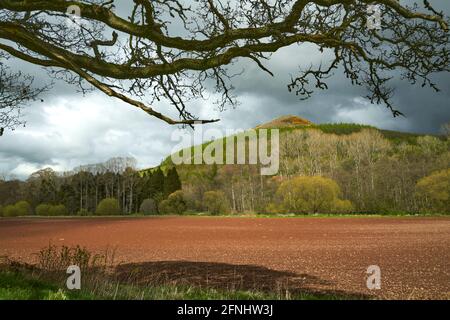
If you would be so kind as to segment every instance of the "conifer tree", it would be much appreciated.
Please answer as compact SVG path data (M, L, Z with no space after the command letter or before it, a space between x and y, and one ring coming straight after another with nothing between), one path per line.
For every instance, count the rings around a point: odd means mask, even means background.
M174 167L170 169L169 168L166 178L164 182L164 193L166 197L176 191L181 190L182 186L181 187L181 182L177 171L175 167Z
M163 193L164 191L165 177L163 171L159 167L156 171L155 170L151 176L150 183L150 184L152 192L152 196L154 196L159 193Z

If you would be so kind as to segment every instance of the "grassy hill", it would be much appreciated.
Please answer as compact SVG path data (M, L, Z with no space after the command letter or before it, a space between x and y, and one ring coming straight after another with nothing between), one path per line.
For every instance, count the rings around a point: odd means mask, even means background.
M347 123L332 123L316 124L306 119L291 115L282 116L263 124L259 125L254 128L257 132L261 129L279 129L281 134L289 134L295 131L302 130L318 130L326 134L332 134L340 136L345 135L349 135L360 132L365 129L370 129L378 131L383 137L395 144L400 144L405 143L415 145L417 144L417 138L426 136L428 135L423 134L379 129L373 126L363 124ZM156 167L144 169L141 172L153 171L160 167L165 173L169 167L173 166L171 159L171 155L169 155L160 165ZM191 152L193 154L195 148L201 148L203 150L214 141L208 141L199 146L190 146ZM429 135L445 141L445 137L440 135ZM223 139L225 145L226 136ZM183 150L178 151L182 152Z
M273 200L277 189L281 182L289 178L299 176L320 176L331 179L338 184L344 199L350 200L357 212L378 213L388 212L403 213L412 213L427 205L416 198L415 187L417 182L435 171L449 168L450 158L450 140L443 136L418 134L379 129L369 125L348 123L318 124L296 116L284 116L254 128L258 136L262 129L279 128L280 141L279 173L273 177L260 176L260 165L228 165L184 164L176 166L187 198L195 210L202 210L203 194L213 190L222 192L226 197L234 212L265 212ZM170 155L161 163L160 168L164 171L174 166ZM206 142L189 148L192 156L196 148L204 149L212 143L220 140ZM224 152L227 137L222 138ZM151 171L156 168L151 168L142 171Z

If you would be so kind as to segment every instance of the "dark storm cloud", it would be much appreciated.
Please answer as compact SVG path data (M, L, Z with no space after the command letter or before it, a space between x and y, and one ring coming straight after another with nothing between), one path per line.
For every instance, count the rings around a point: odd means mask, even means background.
M341 109L353 109L359 106L351 103L355 97L365 96L366 92L362 89L350 85L347 79L339 72L328 81L329 90L315 92L313 98L302 102L294 94L287 92L287 85L290 81L290 75L295 76L298 72L298 67L306 68L311 64L316 65L331 58L321 55L313 45L306 44L282 49L264 64L275 74L273 78L255 65L252 61L243 59L231 68L238 71L245 70L243 75L234 79L233 84L242 105L235 111L236 115L226 113L218 115L228 121L242 121L242 113L246 113L248 99L257 99L257 103L258 120L251 116L246 123L252 125L257 121L267 121L274 117L285 114L296 114L307 117L316 122L326 122L336 120L341 113ZM439 94L427 88L422 89L396 80L393 86L396 90L396 94L393 100L396 105L407 117L407 127L402 120L394 122L390 121L391 115L386 108L384 118L385 122L372 123L383 127L387 123L390 129L400 129L405 128L418 132L438 132L442 124L450 120L450 107L448 102L450 97L450 74L436 75L437 82L442 90ZM23 62L14 60L14 64L26 73L32 74L36 79L36 83L49 83L48 74L39 67ZM60 81L55 81L55 87L43 97L49 101L60 96L79 95L74 87ZM116 11L120 16L125 17L129 16L130 7L125 1L116 1ZM437 10L441 10L450 15L450 1L432 0L432 4ZM413 4L414 0L408 0L401 3L409 5ZM360 105L360 109L366 109L367 105ZM227 123L228 126L235 127L235 123ZM177 28L172 26L173 31L177 34Z
M369 106L365 100L355 98L366 96L367 92L363 88L352 86L339 70L327 82L329 89L324 91L316 91L312 98L302 102L295 94L288 92L287 85L292 77L298 74L299 67L306 68L312 65L318 66L321 62L330 61L330 56L321 55L313 45L306 44L299 46L293 46L285 48L274 54L271 60L263 63L276 75L272 77L258 68L252 61L240 62L233 68L245 68L246 73L234 82L238 95L252 97L260 102L247 112L250 117L248 123L254 124L267 121L274 117L285 114L292 114L302 116L318 123L334 121L351 121L368 123L383 128L395 130L404 130L422 133L439 133L441 126L450 121L450 73L444 73L436 74L433 78L441 90L438 93L431 89L411 85L407 82L400 80L400 72L393 72L394 79L390 82L395 91L395 95L392 101L397 108L404 113L406 117L393 119L389 110L377 105ZM430 2L438 10L450 16L450 1L442 1L436 0ZM234 116L230 115L227 119L242 119L241 113ZM402 4L410 5L415 1L402 1ZM247 109L244 104L240 109Z
M267 121L274 117L285 114L299 115L319 123L323 122L353 120L342 116L344 111L367 110L371 107L379 111L380 118L374 119L360 119L363 121L383 128L395 130L406 130L423 133L438 133L442 125L450 121L450 74L443 73L433 77L441 90L437 92L427 87L423 88L419 85L412 85L405 81L400 80L400 73L395 73L390 85L396 90L392 100L396 108L405 114L405 118L398 118L392 122L392 113L382 105L368 105L368 100L357 99L358 103L355 103L355 98L365 97L367 93L364 88L352 86L346 78L338 71L327 83L330 89L316 91L310 99L301 101L295 94L288 92L287 85L290 81L290 73L295 75L296 68L288 70L278 67L272 63L270 70L275 73L274 79L266 75L263 71L255 70L248 72L240 79L234 82L239 96L243 96L259 101L249 112L256 112L257 120L254 115L249 118L252 123L263 120ZM241 109L247 110L245 103L236 111L236 119L242 119ZM276 54L272 59L277 60Z

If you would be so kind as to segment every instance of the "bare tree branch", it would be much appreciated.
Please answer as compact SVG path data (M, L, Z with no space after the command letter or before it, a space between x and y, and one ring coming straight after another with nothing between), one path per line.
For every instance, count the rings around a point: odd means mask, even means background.
M13 73L0 59L0 137L4 134L5 129L13 130L17 127L25 124L22 118L22 108L29 102L37 99L37 97L47 88L46 86L39 88L33 87L33 78L19 72Z
M333 57L327 66L311 67L292 79L287 89L306 99L316 89L327 89L326 80L340 69L354 85L364 86L368 92L367 97L371 102L384 104L396 116L403 114L391 104L393 90L389 83L397 70L402 71L402 77L412 84L418 83L439 90L431 79L432 73L449 71L448 17L434 9L427 0L423 0L423 6L405 6L396 0L201 0L194 2L187 0L135 0L130 3L129 13L122 16L114 11L114 0L105 1L95 0L74 1L56 0L0 0L0 50L11 56L49 69L51 75L79 85L85 92L84 82L112 97L117 98L170 124L191 124L214 122L219 120L198 120L189 110L188 103L204 98L211 92L219 93L220 98L217 102L220 110L238 103L232 92L232 77L226 68L239 58L249 59L265 72L274 75L261 61L280 49L294 44L313 43L323 52L333 52ZM369 3L379 5L383 18L381 30L368 30L367 25ZM71 6L78 6L81 11L80 27L72 28L67 23L66 9ZM166 112L156 112L156 104L165 99L179 113L179 120L168 117ZM171 25L180 26L176 35Z

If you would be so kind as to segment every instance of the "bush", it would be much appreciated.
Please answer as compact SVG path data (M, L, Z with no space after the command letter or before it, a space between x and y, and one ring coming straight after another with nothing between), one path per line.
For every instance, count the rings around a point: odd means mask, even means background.
M13 205L9 205L3 208L3 216L7 217L11 217L26 216L31 214L31 207L27 201L20 201Z
M180 190L169 195L169 197L161 202L159 208L161 213L168 214L183 214L186 210L186 201L185 203L183 192Z
M334 205L334 209L333 207L332 212L338 213L342 213L342 214L346 213L350 213L354 211L354 207L350 200L346 200L336 199Z
M35 211L36 215L43 216L50 216L51 214L50 215L51 208L52 206L48 204L39 204L35 209Z
M0 205L0 217L3 216L3 207L4 206Z
M62 205L56 205L50 206L49 213L50 216L63 216L68 215L68 211L66 207L65 206L61 204Z
M277 203L270 206L270 210L278 210L278 212L295 213L330 213L334 212L341 213L347 213L352 211L353 207L350 201L342 200L339 198L341 194L340 188L334 180L318 176L312 177L297 177L283 182L279 187L276 193Z
M8 205L3 209L3 213L4 217L15 217L19 216L19 212L18 208L14 205Z
M100 215L104 216L109 215L121 215L121 211L118 200L114 198L106 198L101 201L98 205L96 209L96 215Z
M204 193L203 198L203 205L207 212L211 213L212 214L224 214L228 213L230 208L227 197L225 195L222 191L209 191Z
M15 204L15 205L19 211L19 216L24 216L31 215L32 213L32 209L30 204L26 201L20 201Z
M156 202L154 199L145 199L141 204L139 212L145 215L154 215L158 214L158 210Z

